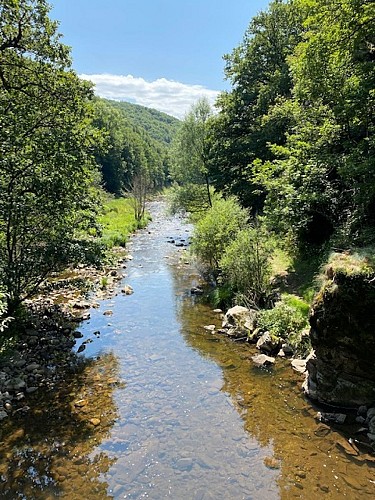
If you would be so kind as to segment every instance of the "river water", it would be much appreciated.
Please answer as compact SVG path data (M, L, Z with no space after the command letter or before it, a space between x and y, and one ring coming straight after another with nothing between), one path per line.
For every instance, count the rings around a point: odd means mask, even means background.
M165 217L163 203L155 202L150 205L153 219L148 228L136 234L128 247L133 259L128 262L116 297L100 302L100 306L90 311L91 319L80 326L86 346L79 372L69 374L59 391L34 397L28 417L8 423L2 434L2 458L0 465L2 498L49 499L57 498L88 499L126 498L175 499L268 499L373 498L375 494L374 463L369 455L357 452L351 447L342 431L329 428L315 420L316 410L301 394L301 377L292 371L288 361L280 360L272 370L255 369L250 361L255 349L206 331L202 326L210 324L220 325L220 316L189 293L191 288L199 283L199 277L189 259L185 246L175 246L170 239L187 244L190 227L177 217ZM125 283L131 285L135 294L126 295L119 292Z

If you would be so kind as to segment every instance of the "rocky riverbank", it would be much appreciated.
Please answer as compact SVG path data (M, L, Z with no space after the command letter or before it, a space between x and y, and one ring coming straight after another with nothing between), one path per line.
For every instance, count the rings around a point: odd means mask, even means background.
M0 361L0 421L16 414L27 414L29 409L28 400L40 391L50 391L63 381L67 373L78 370L83 359L77 355L85 349L85 342L81 342L77 350L73 349L83 336L77 329L79 323L90 318L88 308L98 306L96 300L109 297L116 293L116 283L123 278L126 262L132 258L130 255L122 255L118 250L117 266L100 268L79 268L68 271L44 284L42 293L32 300L26 301L25 319L17 325L10 325L16 333L4 346ZM128 288L124 287L123 293L130 293ZM101 332L95 332L98 336Z
M278 363L278 358L282 363L285 358L290 358L291 367L302 376L301 381L301 388L310 396L306 388L311 372L307 369L316 363L316 355L313 349L305 360L300 358L295 354L293 347L284 340L272 338L268 332L262 332L257 326L257 311L240 306L234 306L224 314L220 309L215 310L222 320L221 326L211 325L204 325L204 329L214 334L223 334L235 341L245 341L255 346L258 353L251 356L254 366L269 369ZM352 435L348 435L346 453L356 456L360 454L359 447L365 452L375 453L375 404L369 403L343 408L336 405L330 407L323 405L316 415L317 420L328 425L332 425L337 428L350 427Z

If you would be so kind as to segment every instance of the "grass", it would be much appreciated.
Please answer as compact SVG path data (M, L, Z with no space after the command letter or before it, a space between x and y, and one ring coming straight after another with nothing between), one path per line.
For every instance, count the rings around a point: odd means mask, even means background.
M102 227L102 235L101 239L105 245L109 248L116 246L120 246L125 247L127 241L130 234L136 230L147 225L147 221L151 218L147 215L140 223L135 219L133 205L131 199L127 198L108 198L104 204L104 213L99 218L99 222Z

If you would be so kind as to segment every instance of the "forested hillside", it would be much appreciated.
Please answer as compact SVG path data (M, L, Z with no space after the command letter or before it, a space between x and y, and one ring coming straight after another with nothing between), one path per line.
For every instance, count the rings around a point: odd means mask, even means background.
M180 125L180 121L176 118L156 110L124 101L120 101L106 100L106 102L121 111L129 120L135 126L145 130L153 139L163 144L170 145Z
M168 180L169 168L168 146L163 142L157 141L142 127L134 124L122 108L112 105L112 101L95 98L93 105L94 116L93 124L101 133L104 142L95 151L95 158L100 168L105 189L114 194L119 195L132 189L135 180L141 179L148 191L162 188Z

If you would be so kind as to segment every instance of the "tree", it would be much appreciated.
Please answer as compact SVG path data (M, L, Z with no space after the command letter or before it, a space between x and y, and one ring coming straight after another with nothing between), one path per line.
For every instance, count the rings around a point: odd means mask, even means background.
M88 112L88 102L93 95L89 84L79 80L75 73L70 69L69 49L60 42L56 24L48 18L49 5L43 0L4 0L0 7L0 280L8 302L8 311L14 312L22 300L34 293L40 284L51 271L58 270L74 258L78 231L93 222L95 201L93 161L91 151L95 139Z
M248 214L246 210L240 206L237 200L233 196L227 199L219 198L215 199L213 205L198 222L194 229L192 244L192 250L202 261L208 264L213 271L218 271L220 266L219 264L227 246L235 239L238 232L246 228L248 220Z
M191 109L184 119L173 143L171 173L173 180L177 181L181 186L186 186L189 191L195 191L189 186L203 186L205 191L203 195L206 200L208 205L212 206L210 187L208 172L208 160L209 154L207 138L208 130L207 125L212 112L209 102L206 98L201 98ZM202 196L202 190L199 190L200 196Z
M211 122L211 128L209 136L210 147L209 174L214 186L225 193L235 194L245 206L252 207L254 214L262 210L265 193L263 187L254 179L252 164L255 159L263 161L272 160L276 157L269 148L269 143L284 144L289 124L289 115L277 115L265 119L272 108L280 99L290 99L292 84L288 59L294 48L300 40L303 32L301 11L295 8L294 2L284 2L277 0L271 3L268 10L253 18L241 44L229 55L225 56L225 73L232 86L231 90L220 95L217 102L219 113Z
M373 43L375 35L375 14L373 2L362 0L309 1L299 0L295 5L306 13L304 40L296 47L293 56L289 59L293 80L293 99L271 110L276 114L290 114L290 125L285 146L271 146L277 160L258 167L259 179L268 192L266 203L267 218L276 229L284 231L292 230L300 244L311 243L321 245L333 236L337 245L365 244L374 241L375 213L374 115L375 107L375 53Z

